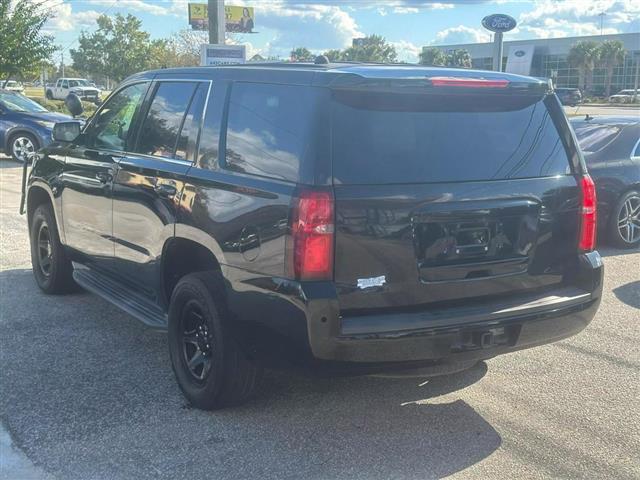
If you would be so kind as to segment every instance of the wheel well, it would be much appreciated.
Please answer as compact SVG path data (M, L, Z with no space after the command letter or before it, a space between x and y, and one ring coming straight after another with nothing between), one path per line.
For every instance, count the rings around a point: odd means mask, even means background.
M181 278L186 275L191 273L203 271L220 271L220 265L213 253L205 247L193 241L181 238L175 238L166 245L163 254L163 258L162 281L165 298L168 305L173 290Z
M40 187L34 186L29 189L29 193L27 199L27 214L28 224L31 225L31 219L36 208L41 205L46 203L51 205L51 200L46 190Z

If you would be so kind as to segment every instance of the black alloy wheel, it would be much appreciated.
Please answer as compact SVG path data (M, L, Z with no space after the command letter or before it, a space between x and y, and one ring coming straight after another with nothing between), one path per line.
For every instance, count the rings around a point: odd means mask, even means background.
M197 302L191 300L183 308L180 319L182 335L182 346L183 360L188 370L197 382L204 382L211 369L213 358L213 352L214 340L213 333L210 329Z

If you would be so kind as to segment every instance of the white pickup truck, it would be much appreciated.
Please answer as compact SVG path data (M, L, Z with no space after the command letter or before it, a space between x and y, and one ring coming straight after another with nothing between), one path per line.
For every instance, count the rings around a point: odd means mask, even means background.
M48 86L46 89L46 97L51 100L55 99L64 100L70 93L74 93L82 100L95 102L100 100L100 90L94 86L92 86L88 80L79 78L59 78L54 86Z

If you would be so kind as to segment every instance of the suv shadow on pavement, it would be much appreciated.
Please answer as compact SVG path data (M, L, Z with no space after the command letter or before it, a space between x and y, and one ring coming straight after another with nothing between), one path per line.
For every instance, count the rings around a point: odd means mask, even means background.
M2 356L0 413L18 446L38 465L60 478L187 478L204 471L217 478L391 478L440 478L464 469L486 458L501 445L501 437L472 406L459 399L447 404L434 398L467 387L482 379L488 369L485 362L461 373L431 379L362 377L325 379L267 371L258 397L241 407L217 412L204 412L188 407L172 379L171 368L166 356L167 335L148 329L104 301L82 293L66 296L63 302L35 291L31 271L21 268L0 273L0 285L4 293L0 330Z
M634 281L621 286L614 289L613 292L618 300L630 306L635 308L640 309L640 281Z

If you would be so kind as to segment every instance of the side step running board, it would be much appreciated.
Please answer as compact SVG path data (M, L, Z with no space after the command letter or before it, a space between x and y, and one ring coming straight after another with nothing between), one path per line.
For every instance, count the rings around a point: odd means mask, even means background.
M82 287L92 293L96 294L125 311L150 327L161 329L166 329L168 324L167 314L156 305L153 304L141 296L131 292L117 282L108 277L108 276L86 268L74 269L73 276L74 280Z

